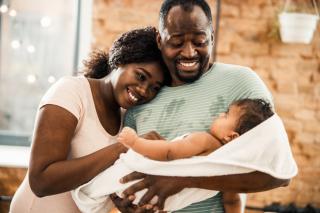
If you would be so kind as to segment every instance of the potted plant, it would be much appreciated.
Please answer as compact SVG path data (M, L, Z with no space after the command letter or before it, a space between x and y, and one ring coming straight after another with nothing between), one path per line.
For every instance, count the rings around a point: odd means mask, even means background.
M307 44L311 42L314 32L316 29L319 18L319 14L316 2L316 0L312 0L312 6L314 10L313 14L307 6L306 3L302 3L298 4L298 3L290 5L290 1L287 0L283 11L278 16L279 25L280 29L280 36L282 41L286 43L303 43Z

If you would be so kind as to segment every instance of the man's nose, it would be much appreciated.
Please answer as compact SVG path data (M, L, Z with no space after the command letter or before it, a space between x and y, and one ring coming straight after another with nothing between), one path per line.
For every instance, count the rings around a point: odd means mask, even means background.
M196 56L197 55L197 51L196 50L191 42L189 42L185 44L182 50L181 55L186 58L191 58Z

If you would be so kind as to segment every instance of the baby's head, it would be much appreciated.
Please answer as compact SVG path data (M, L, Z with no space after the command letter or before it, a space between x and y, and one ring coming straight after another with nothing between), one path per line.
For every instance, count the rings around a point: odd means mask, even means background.
M253 128L273 115L274 113L270 104L262 99L243 99L236 101L231 104L228 109L226 113L221 113L218 118L214 120L210 128L210 133L224 144L232 140L242 134Z

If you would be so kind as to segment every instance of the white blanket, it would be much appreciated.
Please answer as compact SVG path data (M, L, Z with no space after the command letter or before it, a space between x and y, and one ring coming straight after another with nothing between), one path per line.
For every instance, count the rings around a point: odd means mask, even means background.
M171 161L166 162L150 160L131 150L126 153L121 155L119 160L112 166L101 173L89 182L72 191L72 195L81 212L105 212L111 208L112 204L107 195L116 192L119 194L130 185L136 182L136 181L125 184L118 183L120 178L134 171L138 171L148 174L170 176L218 176L222 175L246 173L254 171L260 171L280 179L289 179L293 177L297 174L297 167L292 155L287 135L281 119L276 114L251 130L206 156L197 156L190 158ZM213 196L218 192L214 191L194 188L188 188L175 195L168 198L165 203L165 210L171 211L183 208L193 203L201 201ZM135 203L137 203L145 190L137 193Z

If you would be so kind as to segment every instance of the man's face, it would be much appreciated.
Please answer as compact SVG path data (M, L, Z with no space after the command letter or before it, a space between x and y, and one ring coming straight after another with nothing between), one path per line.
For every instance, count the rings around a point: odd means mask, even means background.
M198 6L193 7L192 11L184 11L179 5L171 8L165 20L164 27L158 35L157 39L158 45L162 53L163 58L169 70L172 77L172 86L176 86L195 81L205 72L209 69L209 62L212 51L213 43L213 35L209 21L202 9Z

